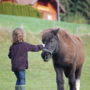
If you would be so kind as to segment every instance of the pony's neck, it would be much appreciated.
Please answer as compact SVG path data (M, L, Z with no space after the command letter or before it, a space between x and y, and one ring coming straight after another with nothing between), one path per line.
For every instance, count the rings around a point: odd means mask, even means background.
M65 48L65 44L63 40L63 38L60 34L60 36L58 36L58 52L63 53Z

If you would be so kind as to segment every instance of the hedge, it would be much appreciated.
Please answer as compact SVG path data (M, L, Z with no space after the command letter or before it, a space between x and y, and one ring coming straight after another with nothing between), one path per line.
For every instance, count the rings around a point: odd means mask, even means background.
M4 3L0 3L0 14L14 15L17 16L22 16L35 17L41 18L42 16L39 11L34 8L30 5L21 5L13 3L7 2L2 2Z

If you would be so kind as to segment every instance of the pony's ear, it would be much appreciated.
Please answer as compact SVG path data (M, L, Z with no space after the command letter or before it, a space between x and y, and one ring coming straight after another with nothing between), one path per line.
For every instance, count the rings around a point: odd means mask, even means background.
M57 35L57 33L58 33L60 29L58 27L57 29L52 31L51 33L54 33L52 34Z

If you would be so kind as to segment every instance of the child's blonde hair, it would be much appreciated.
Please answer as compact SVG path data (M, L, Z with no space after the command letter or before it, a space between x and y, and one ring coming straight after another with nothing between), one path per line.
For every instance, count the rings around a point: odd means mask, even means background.
M15 43L20 42L24 42L24 34L23 29L19 28L17 28L13 30L12 37L12 42Z

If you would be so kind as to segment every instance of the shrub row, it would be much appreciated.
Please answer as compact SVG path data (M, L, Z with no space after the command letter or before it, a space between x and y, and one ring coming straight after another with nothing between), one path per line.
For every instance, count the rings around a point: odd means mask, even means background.
M36 17L40 18L43 16L38 12L40 11L38 11L30 5L21 5L13 3L5 2L1 3L0 4L0 14L14 15L19 16L23 16Z

